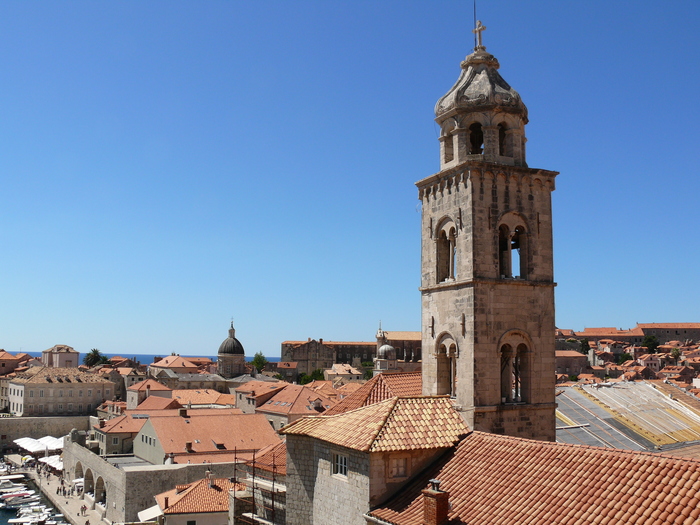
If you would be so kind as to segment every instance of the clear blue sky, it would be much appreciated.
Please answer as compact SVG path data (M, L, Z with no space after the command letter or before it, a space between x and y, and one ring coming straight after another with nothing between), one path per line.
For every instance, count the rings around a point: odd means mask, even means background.
M387 330L420 330L420 231L416 182L438 170L438 145L433 106L458 78L460 62L473 48L472 4L468 1L317 1L139 2L2 2L0 11L0 347L12 352L41 350L63 343L85 352L214 355L232 317L247 354L279 355L280 342L290 339L372 340L379 320ZM500 61L502 75L521 95L529 109L528 165L560 172L554 198L557 326L578 329L597 326L633 327L636 322L699 322L698 262L700 116L700 1L490 1L480 0L478 16L485 24L484 44Z

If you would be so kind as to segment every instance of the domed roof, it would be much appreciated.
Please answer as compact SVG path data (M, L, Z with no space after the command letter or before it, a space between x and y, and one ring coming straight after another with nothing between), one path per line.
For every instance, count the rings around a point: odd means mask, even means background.
M384 344L378 349L377 354L377 359L385 359L392 360L396 359L396 350L392 346L388 344Z
M243 346L235 337L235 330L232 322L229 331L229 337L222 342L220 346L218 351L218 355L245 355Z
M528 121L527 109L519 95L498 73L499 63L495 57L486 51L484 46L476 46L475 52L465 58L461 65L462 71L458 80L445 96L439 99L435 107L436 118L441 122L458 113L466 113L488 111L501 111L520 115L526 125Z

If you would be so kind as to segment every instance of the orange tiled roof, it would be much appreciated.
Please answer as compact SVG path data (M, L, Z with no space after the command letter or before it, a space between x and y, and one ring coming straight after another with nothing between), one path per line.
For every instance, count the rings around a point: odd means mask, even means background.
M245 486L236 484L225 478L211 480L211 486L206 478L187 485L180 485L170 491L159 494L155 496L157 503L164 514L189 514L212 513L228 513L229 505L229 489L244 490ZM167 497L167 508L165 502Z
M193 404L216 404L217 400L221 395L221 393L215 390L207 389L178 389L173 391L173 398L178 400L182 405ZM234 399L234 405L235 403L235 397Z
M95 430L108 434L115 433L113 434L126 433L138 433L148 419L142 418L133 418L131 414L127 415L123 415L112 419L105 422L103 427L95 426Z
M384 331L387 340L392 340L394 341L399 340L422 341L422 335L420 331Z
M268 400L255 410L267 413L305 415L316 415L320 412L313 407L316 400L321 401L322 409L319 411L322 412L333 406L334 402L324 395L303 385L297 385L287 384L285 387L276 393Z
M343 413L361 407L373 404L393 397L402 396L414 396L422 394L422 381L421 372L409 372L407 373L383 373L374 377L353 393L349 395L325 413L327 415L331 415Z
M254 460L250 462L257 469L261 469L270 472L275 472L281 475L286 475L286 461L287 451L285 442L281 442L259 451Z
M156 362L151 364L150 367L161 368L197 368L197 366L190 361L178 355L170 355Z
M235 389L235 392L257 396L270 393L283 388L289 384L285 382L259 381L252 380L247 382Z
M151 417L149 420L154 429L160 444L166 454L174 453L177 463L186 462L186 458L192 454L186 452L186 443L191 443L193 453L203 454L230 454L235 450L241 453L251 452L279 442L279 438L263 414L246 414L234 413L225 409L196 409L187 411L187 417ZM193 461L200 462L202 458L197 458Z
M421 525L423 517L423 497L420 490L426 488L430 478L441 480L440 489L449 493L449 523L527 524L632 523L637 525L666 524L696 524L700 518L700 461L644 453L529 440L478 432L473 432L456 447L420 475L417 479L384 505L371 511L371 515L394 525Z
M176 409L182 406L177 400L153 395L155 396L149 396L142 402L138 405L137 409L142 410L155 410Z
M555 356L558 357L569 357L586 358L586 354L584 354L578 351L574 350L556 350L555 352Z
M337 445L365 452L378 452L450 447L469 431L461 416L454 410L448 396L418 396L394 398L349 412L333 416L322 416L302 418L280 430L280 434L310 436Z
M700 329L700 323L637 323L637 328L656 329Z
M355 382L351 382L337 388L336 391L340 394L344 396L348 396L353 393L360 389L363 385L360 383Z
M128 387L128 390L137 391L144 391L148 390L159 391L171 391L171 389L164 385L153 379L147 379L147 380L140 382Z

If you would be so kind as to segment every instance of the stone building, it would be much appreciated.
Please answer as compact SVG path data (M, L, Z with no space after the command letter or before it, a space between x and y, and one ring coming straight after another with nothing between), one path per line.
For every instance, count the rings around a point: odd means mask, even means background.
M231 322L228 338L223 341L218 350L217 359L217 374L224 378L231 378L246 373L245 358L245 352L243 347L239 340L235 338L235 330L233 326L233 322Z
M363 523L362 516L372 508L403 488L404 484L467 434L469 430L446 396L436 397L419 396L411 398L393 398L343 414L328 417L300 419L279 432L287 436L287 525L324 524L345 525Z
M348 363L352 364L355 359L361 362L372 361L376 354L376 344L372 342L345 342L317 340L310 338L306 341L285 341L281 343L281 362L297 362L297 375L309 374L318 369L322 370L329 369L335 363Z
M499 61L480 43L461 64L461 75L453 87L435 104L436 121L440 128L440 171L416 183L422 207L422 350L423 392L430 395L447 393L454 398L468 425L473 429L538 439L555 440L554 297L551 195L554 188L556 172L527 167L525 126L528 122L527 109L517 92L498 74Z
M91 415L102 402L113 397L116 384L96 374L84 372L74 368L33 367L24 372L18 373L7 382L9 412L15 416L32 416Z
M75 351L72 347L65 345L56 345L42 352L41 361L43 365L48 367L69 368L73 368L79 366L79 352Z

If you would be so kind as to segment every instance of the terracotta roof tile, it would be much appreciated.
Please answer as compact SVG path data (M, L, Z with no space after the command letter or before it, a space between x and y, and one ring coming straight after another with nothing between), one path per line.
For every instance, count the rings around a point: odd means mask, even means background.
M158 396L153 395L149 396L137 406L137 410L157 410L176 409L182 406L177 400L169 398Z
M161 368L190 368L194 369L198 367L187 359L179 356L180 355L171 355L149 365L150 367Z
M333 406L334 402L324 395L303 385L298 385L286 384L286 386L271 397L257 408L256 411L275 414L316 415L321 412L325 412L328 408ZM315 403L320 403L320 409L315 409Z
M286 475L286 463L287 451L285 442L282 442L268 447L259 451L254 460L249 462L257 469L261 469L270 472L274 472L281 475Z
M135 391L143 391L147 390L160 391L170 391L171 389L155 380L151 379L147 379L147 380L140 382L128 387L128 390Z
M450 506L449 523L530 524L634 523L639 524L668 523L698 523L691 513L699 509L697 492L691 485L700 475L700 461L643 453L528 440L478 432L473 432L420 475L393 499L369 513L373 516L395 525L421 525L423 516L423 497L420 492L432 478L441 480L440 489L449 493Z
M374 377L353 393L346 397L325 413L327 415L339 414L388 399L393 397L402 396L416 396L422 394L422 381L421 372L410 372L408 373L383 373Z
M175 463L183 463L190 459L194 462L200 462L204 460L195 454L206 454L219 459L211 459L216 462L230 461L234 450L240 455L253 452L279 442L279 438L263 414L240 414L238 409L188 409L186 417L150 417L149 421L155 431L161 447L166 454L175 454ZM192 452L186 452L186 442L191 444Z
M304 418L281 429L280 434L309 436L341 446L361 451L375 452L450 447L469 431L461 417L454 409L448 396L418 396L392 398L378 403L339 415L310 417Z
M228 479L221 479L211 479L211 486L206 478L187 485L181 485L170 491L159 494L155 496L157 503L164 514L228 513L229 505L229 489L245 490L245 485L235 484Z
M190 404L200 405L209 404L228 405L235 406L235 396L228 394L223 394L215 390L207 389L179 389L177 390L173 390L173 398L178 400L183 406Z

